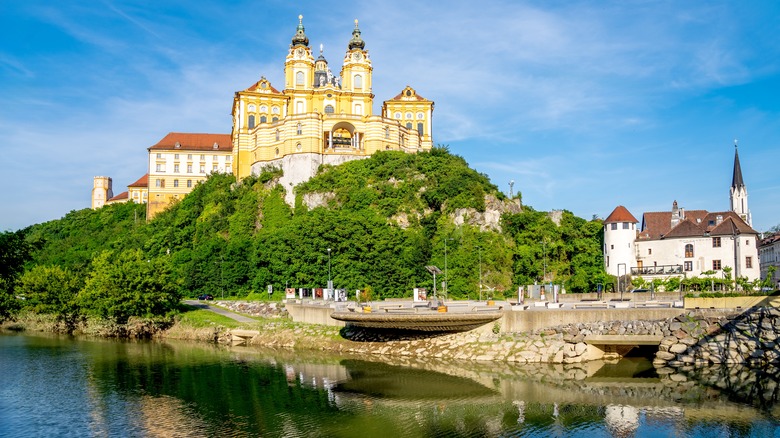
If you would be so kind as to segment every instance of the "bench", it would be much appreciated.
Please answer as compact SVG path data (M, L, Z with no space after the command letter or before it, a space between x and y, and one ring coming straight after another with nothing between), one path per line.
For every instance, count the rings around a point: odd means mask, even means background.
M533 307L546 307L547 303L548 302L541 301L539 302L535 302L533 303Z
M529 306L528 305L520 304L512 304L511 306L511 310L514 311L523 311L529 308Z
M609 306L610 305L606 302L602 302L595 301L591 302L586 302L576 303L572 306L576 309L583 308L608 308Z
M645 301L647 302L636 303L634 307L653 308L657 307L659 308L663 308L672 307L672 303L667 302L651 301Z

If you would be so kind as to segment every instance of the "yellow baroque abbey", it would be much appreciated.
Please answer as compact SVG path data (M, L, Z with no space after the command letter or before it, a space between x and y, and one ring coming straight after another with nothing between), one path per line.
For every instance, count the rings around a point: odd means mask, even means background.
M356 20L339 75L334 75L325 58L321 44L316 60L300 17L286 57L284 69L285 82L283 91L279 91L264 77L248 88L235 93L232 108L233 127L231 134L170 133L158 143L148 149L148 192L141 199L147 200L147 218L151 218L176 200L190 192L196 183L203 180L212 172L233 172L238 179L261 172L264 167L282 168L284 176L279 181L287 190L287 202L294 202L293 186L312 178L322 164L337 165L350 160L366 158L380 150L398 150L411 153L430 150L432 146L432 116L434 103L422 97L410 86L405 87L397 96L383 102L380 115L373 114L372 64ZM110 187L106 192L106 177L96 177L93 187L93 209L118 200L110 200Z
M285 186L297 184L310 178L321 164L338 164L352 159L363 158L381 150L399 150L409 152L428 150L432 147L432 115L434 104L408 86L395 97L383 103L381 115L373 115L372 64L356 20L339 75L333 74L322 52L322 45L316 60L305 34L301 15L285 61L285 89L280 92L264 77L249 88L235 93L232 111L233 119L232 136L234 171L238 178L257 173L265 166L282 167L285 175Z

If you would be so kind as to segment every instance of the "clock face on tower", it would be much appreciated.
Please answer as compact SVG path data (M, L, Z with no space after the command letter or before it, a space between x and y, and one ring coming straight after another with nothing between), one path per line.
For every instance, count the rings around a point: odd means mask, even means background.
M362 54L358 52L356 52L355 54L354 52L353 58L357 61L358 61L362 58Z
M302 48L298 48L300 49L297 49L296 54L298 58L302 58L304 54L304 50Z

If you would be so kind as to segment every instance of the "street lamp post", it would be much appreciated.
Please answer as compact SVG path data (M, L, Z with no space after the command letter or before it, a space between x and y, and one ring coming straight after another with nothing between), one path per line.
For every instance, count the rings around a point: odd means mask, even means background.
M480 302L482 299L482 290L483 286L482 279L482 270L481 251L482 247L478 247L479 253L479 290Z
M331 297L335 298L335 292L334 294L331 278L331 248L327 248L328 256L328 293Z
M455 239L449 238L445 238L444 242L445 246L445 268L444 272L445 276L444 286L444 291L445 299L449 299L447 294L448 292L448 285L449 285L448 281L447 258L447 241L450 241Z

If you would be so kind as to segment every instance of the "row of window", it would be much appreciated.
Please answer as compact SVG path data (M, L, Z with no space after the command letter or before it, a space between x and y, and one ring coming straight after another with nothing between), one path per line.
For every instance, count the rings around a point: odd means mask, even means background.
M261 105L259 108L259 112L262 113L267 113L269 108L265 105ZM252 113L256 111L256 107L254 104L250 104L247 108L248 112ZM271 114L280 114L280 110L279 107L275 106L271 109Z
M225 161L229 163L232 159L232 155L226 155L225 157ZM156 159L161 160L164 158L162 153L157 153L156 155ZM206 160L206 156L205 154L201 154L200 153L199 158L202 162ZM179 160L181 155L177 153L173 155L175 160ZM193 160L193 154L187 154L187 160ZM213 157L215 156L213 155L209 155Z
M394 118L400 120L402 117L402 113L400 112L395 112L394 114ZM413 117L413 113L409 112L405 112L405 118L408 119L412 119ZM424 119L425 116L423 112L418 112L417 115L417 119Z
M156 172L161 173L166 172L166 168L165 164L156 164ZM193 165L189 163L186 167L186 173L193 173ZM202 163L199 167L199 173L206 173L206 165ZM174 168L173 173L180 173L180 164L174 164ZM219 169L217 163L213 163L211 171L216 173ZM232 166L228 165L226 168L226 172L232 172Z
M155 180L155 187L160 188L165 188L165 179L160 178ZM193 180L190 179L186 181L186 187L188 188L192 188L193 186ZM180 187L178 179L174 179L173 182L173 187L176 188Z

